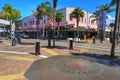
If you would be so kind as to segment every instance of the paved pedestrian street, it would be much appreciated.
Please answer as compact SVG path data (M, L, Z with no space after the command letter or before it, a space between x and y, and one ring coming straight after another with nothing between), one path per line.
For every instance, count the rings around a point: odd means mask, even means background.
M42 48L41 51L42 55L40 55L36 56L35 54L35 50L34 48L36 47L32 46L23 45L15 46L11 46L10 43L1 43L0 46L0 80L27 80L23 75L25 72L35 60L39 59L46 58L49 56L53 56L58 55L57 53L50 49L46 48Z
M57 41L56 44L57 46L54 48L47 48L47 42L46 40L42 41L44 40L39 41L41 42L40 53L42 55L35 55L35 44L34 40L32 40L28 43L32 43L32 45L30 44L25 44L13 46L11 46L11 41L7 40L6 40L1 43L0 44L0 80L38 80L40 79L29 79L31 74L26 74L26 70L28 73L29 71L33 65L36 61L36 60L41 63L42 61L42 65L38 65L40 68L38 71L42 69L43 75L41 80L79 80L80 77L77 77L82 74L80 73L85 71L81 71L81 69L84 69L89 68L90 69L86 69L91 71L86 72L84 73L88 75L87 73L92 71L96 73L100 71L96 70L96 66L95 69L94 67L95 71L91 68L88 67L93 67L91 62L93 61L96 62L100 55L103 58L98 62L97 61L97 66L102 63L103 64L102 67L105 67L101 69L101 66L100 69L103 70L101 73L97 73L99 74L103 74L104 73L104 69L113 70L113 71L116 75L118 73L115 71L119 70L119 66L116 67L116 65L119 65L120 61L120 57L114 58L112 58L113 64L116 64L113 66L109 66L109 64L107 65L107 69L104 65L112 61L107 60L109 58L107 57L104 58L104 54L105 55L109 55L110 54L108 50L109 46L105 45L100 45L88 43L89 44L83 43L74 43L74 48L73 50L69 50L69 42L63 41ZM95 75L100 78L100 80L106 80L108 79L102 78L99 77L101 76ZM66 77L63 79L59 77L58 77L59 75ZM109 75L109 71L108 71L105 77L108 77ZM92 77L91 80L99 80L95 78L93 77ZM120 78L118 77L117 76L114 80L119 80ZM75 57L69 57L67 57L72 55L75 55ZM84 77L84 79L82 80L87 80L89 79ZM105 47L107 48L104 50L100 50ZM117 48L117 49L119 53L119 45ZM46 76L48 75L49 76L46 78L44 77ZM72 75L74 76L73 77L70 77L70 75ZM114 79L112 78L108 80L112 80ZM117 53L118 57L120 54ZM44 66L44 68L43 68L40 66ZM85 75L83 74L83 76L87 76ZM71 78L67 78L67 76L69 77ZM34 72L34 68L33 71L31 72ZM44 75L44 74L48 74L47 75ZM60 57L63 56L63 58ZM104 61L106 63L103 63ZM75 77L74 74L76 75L77 74ZM49 77L52 76L52 78ZM56 76L57 76L56 79L55 76ZM105 61L103 60L104 59L105 59ZM108 67L113 67L111 68ZM94 73L89 73L92 74ZM63 75L60 74L65 74ZM49 59L50 57L50 61ZM103 61L101 61L102 59ZM55 68L55 72L54 70ZM53 74L52 72L53 70ZM112 75L111 73L110 75ZM105 75L101 75L103 76ZM91 77L90 75L89 77ZM96 49L97 48L99 49ZM81 57L82 56L84 57ZM82 58L84 59L81 59ZM47 72L49 73L46 73Z
M110 60L106 60L98 59L90 57L84 56L77 56L79 55L73 56L69 56L65 55L67 56L58 56L50 57L46 59L40 60L35 61L29 68L25 73L24 75L30 80L120 80L120 75L119 77L120 71L120 65L119 65L116 63ZM105 62L107 63L104 63Z
M31 55L25 55L11 54L6 54L2 53L4 54L0 54L0 80L25 80L24 76L23 75L24 73L34 60L38 59L40 58L35 56L33 57L29 56Z

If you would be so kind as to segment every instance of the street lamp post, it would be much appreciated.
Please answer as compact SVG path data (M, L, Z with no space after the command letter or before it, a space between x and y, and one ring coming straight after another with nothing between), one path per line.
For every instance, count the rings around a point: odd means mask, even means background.
M119 16L120 8L120 0L117 0L117 6L116 11L115 24L113 33L113 37L111 50L111 55L109 55L113 57L115 54L115 43L116 39L115 41L116 35L116 30L118 26L119 28L119 23L120 17L119 19L120 15Z

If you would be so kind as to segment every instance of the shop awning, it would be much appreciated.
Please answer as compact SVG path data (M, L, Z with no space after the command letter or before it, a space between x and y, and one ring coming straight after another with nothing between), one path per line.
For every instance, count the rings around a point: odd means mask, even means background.
M3 26L10 25L10 22L6 20L0 19L0 27Z

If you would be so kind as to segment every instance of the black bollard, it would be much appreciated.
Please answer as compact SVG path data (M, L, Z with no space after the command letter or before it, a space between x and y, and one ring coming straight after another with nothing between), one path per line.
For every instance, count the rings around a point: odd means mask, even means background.
M22 44L22 39L19 35L17 38L17 42L18 44Z
M48 48L51 48L51 39L48 39Z
M36 42L36 48L35 46L36 50L35 48L36 52L35 50L35 55L40 55L40 42Z
M17 38L13 38L12 41L12 46L16 46L17 42Z
M93 44L95 44L95 36L93 39Z
M69 47L70 50L73 50L73 40L70 40Z

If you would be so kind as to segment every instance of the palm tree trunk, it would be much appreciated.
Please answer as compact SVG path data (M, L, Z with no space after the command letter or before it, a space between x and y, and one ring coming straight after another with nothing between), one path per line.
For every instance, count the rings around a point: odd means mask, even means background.
M96 21L97 27L97 36L99 39L99 32L100 34L98 27L98 21Z
M45 36L45 27L44 20L45 18L43 16L43 34L42 35L44 40Z
M55 21L56 23L55 19L56 13L56 8L54 8L54 12L53 21L54 26L53 24L53 47L55 47Z
M76 19L77 25L77 31L78 43L79 41L79 31L78 22L78 18Z
M58 27L57 36L59 36L60 30L59 21L58 23Z
M115 24L113 33L113 37L111 50L111 56L113 57L115 54L115 42L116 34L116 30L119 25L119 20L120 14L119 16L120 6L120 0L117 0L117 7L116 11Z
M38 29L39 23L39 19L37 19L37 37L36 37L38 40Z
M117 31L117 46L119 43L119 31L120 19L119 21ZM120 15L120 9L119 11L119 15ZM119 17L120 17L120 16L119 16Z
M10 20L10 38L12 38L12 20Z

